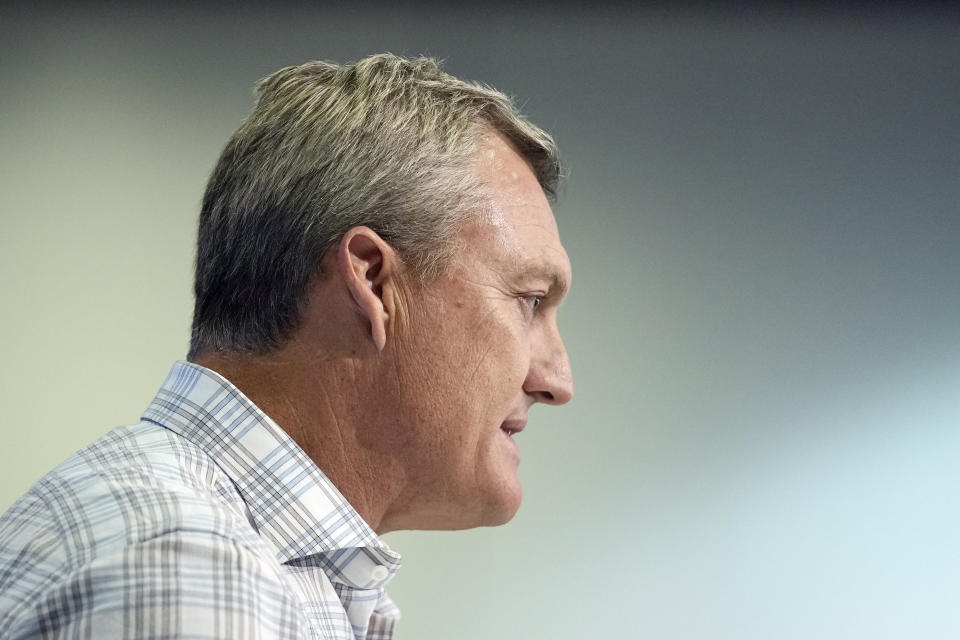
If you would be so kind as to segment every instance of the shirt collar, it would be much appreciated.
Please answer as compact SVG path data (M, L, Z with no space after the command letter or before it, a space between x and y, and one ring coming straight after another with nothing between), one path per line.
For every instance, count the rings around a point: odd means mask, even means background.
M280 563L301 562L320 553L319 563L334 580L359 588L374 588L387 582L399 568L400 556L385 544L299 446L268 416L230 382L212 370L183 361L174 364L164 383L141 418L171 430L202 448L231 479L248 507L260 535L274 545Z

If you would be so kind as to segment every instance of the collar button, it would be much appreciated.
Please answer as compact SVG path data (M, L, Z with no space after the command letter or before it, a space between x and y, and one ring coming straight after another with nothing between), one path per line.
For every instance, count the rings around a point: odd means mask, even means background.
M381 565L376 565L371 571L371 579L378 582L388 578L389 572L387 568Z

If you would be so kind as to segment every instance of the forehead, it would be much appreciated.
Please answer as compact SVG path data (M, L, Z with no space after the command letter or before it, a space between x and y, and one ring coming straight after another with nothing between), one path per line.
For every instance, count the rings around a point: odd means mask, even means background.
M489 267L503 273L512 272L551 280L560 288L565 289L570 279L570 262L560 240L556 222L545 195L529 165L501 135L491 133L481 147L478 170L487 193L487 208L483 215L472 218L463 228L461 237L464 251L485 263Z

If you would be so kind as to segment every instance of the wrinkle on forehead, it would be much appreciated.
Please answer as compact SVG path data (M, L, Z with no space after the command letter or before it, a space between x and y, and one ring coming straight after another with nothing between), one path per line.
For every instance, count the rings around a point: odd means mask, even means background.
M488 190L506 192L510 193L510 200L520 206L544 207L549 210L549 205L533 169L515 146L499 132L489 131L483 138L479 152L478 171L483 183ZM492 221L495 225L502 221L502 212L491 211L495 216L500 213L500 221ZM529 198L523 196L533 196L534 202L528 202ZM536 189L530 190L530 185L536 185Z
M492 132L485 137L479 151L478 174L487 195L484 208L463 227L460 239L461 248L467 253L484 254L483 262L501 272L511 273L515 276L538 278L550 282L558 292L565 292L569 286L569 260L561 244L556 222L546 197L531 167L511 143L500 134ZM483 247L497 249L488 253Z

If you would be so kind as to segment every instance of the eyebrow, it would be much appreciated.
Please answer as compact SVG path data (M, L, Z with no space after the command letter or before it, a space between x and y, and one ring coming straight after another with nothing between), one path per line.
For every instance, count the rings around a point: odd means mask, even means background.
M517 265L517 273L524 277L531 277L545 280L550 282L549 294L554 295L558 298L563 298L569 290L570 284L566 276L559 271L548 265L540 262L528 261L520 261Z

